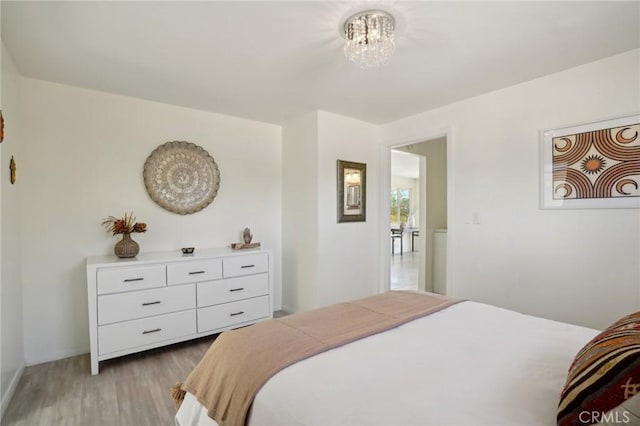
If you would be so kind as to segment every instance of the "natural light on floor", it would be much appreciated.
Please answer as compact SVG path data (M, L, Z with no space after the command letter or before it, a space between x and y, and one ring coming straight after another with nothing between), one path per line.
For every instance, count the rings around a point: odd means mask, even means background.
M391 256L390 269L390 286L391 290L418 290L418 276L419 256L418 252L407 251L402 254L398 253Z

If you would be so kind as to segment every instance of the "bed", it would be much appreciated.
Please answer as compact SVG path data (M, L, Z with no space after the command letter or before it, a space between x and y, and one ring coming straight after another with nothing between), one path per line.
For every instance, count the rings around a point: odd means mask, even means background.
M246 423L251 425L554 425L561 391L567 379L567 371L578 351L600 331L539 318L471 301L462 301L387 330L320 353L292 364L273 375L256 393L246 417ZM177 426L200 426L216 424L195 396L187 392L176 416Z

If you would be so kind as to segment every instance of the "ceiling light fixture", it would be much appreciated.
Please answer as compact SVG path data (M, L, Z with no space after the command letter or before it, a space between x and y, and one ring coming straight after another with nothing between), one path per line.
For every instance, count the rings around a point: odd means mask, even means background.
M368 10L353 15L346 20L344 27L346 43L344 49L345 55L349 60L358 64L362 68L368 68L377 67L386 64L391 56L395 48L394 35L394 30L395 24L394 19L389 13L379 10Z

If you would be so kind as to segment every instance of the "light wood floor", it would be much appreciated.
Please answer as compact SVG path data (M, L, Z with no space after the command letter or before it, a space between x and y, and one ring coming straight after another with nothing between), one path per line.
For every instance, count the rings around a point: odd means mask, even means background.
M204 354L216 336L212 336L101 362L99 375L91 377L89 354L37 365L26 368L2 421L2 426L55 426L59 425L150 426L174 425L175 408L171 395L171 387L177 382L183 381Z
M391 256L390 269L390 289L395 290L417 290L419 278L418 274L419 264L419 256L418 252L405 251L402 256L398 252Z

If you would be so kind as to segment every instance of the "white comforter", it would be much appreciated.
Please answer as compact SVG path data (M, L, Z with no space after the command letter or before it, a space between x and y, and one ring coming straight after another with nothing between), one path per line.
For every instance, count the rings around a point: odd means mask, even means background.
M257 394L249 418L249 425L523 425L555 425L556 408L569 365L579 349L599 332L594 330L538 318L474 302L462 302L449 308L383 333L368 337L292 365L271 378ZM188 394L175 419L179 426L215 425L192 395Z

